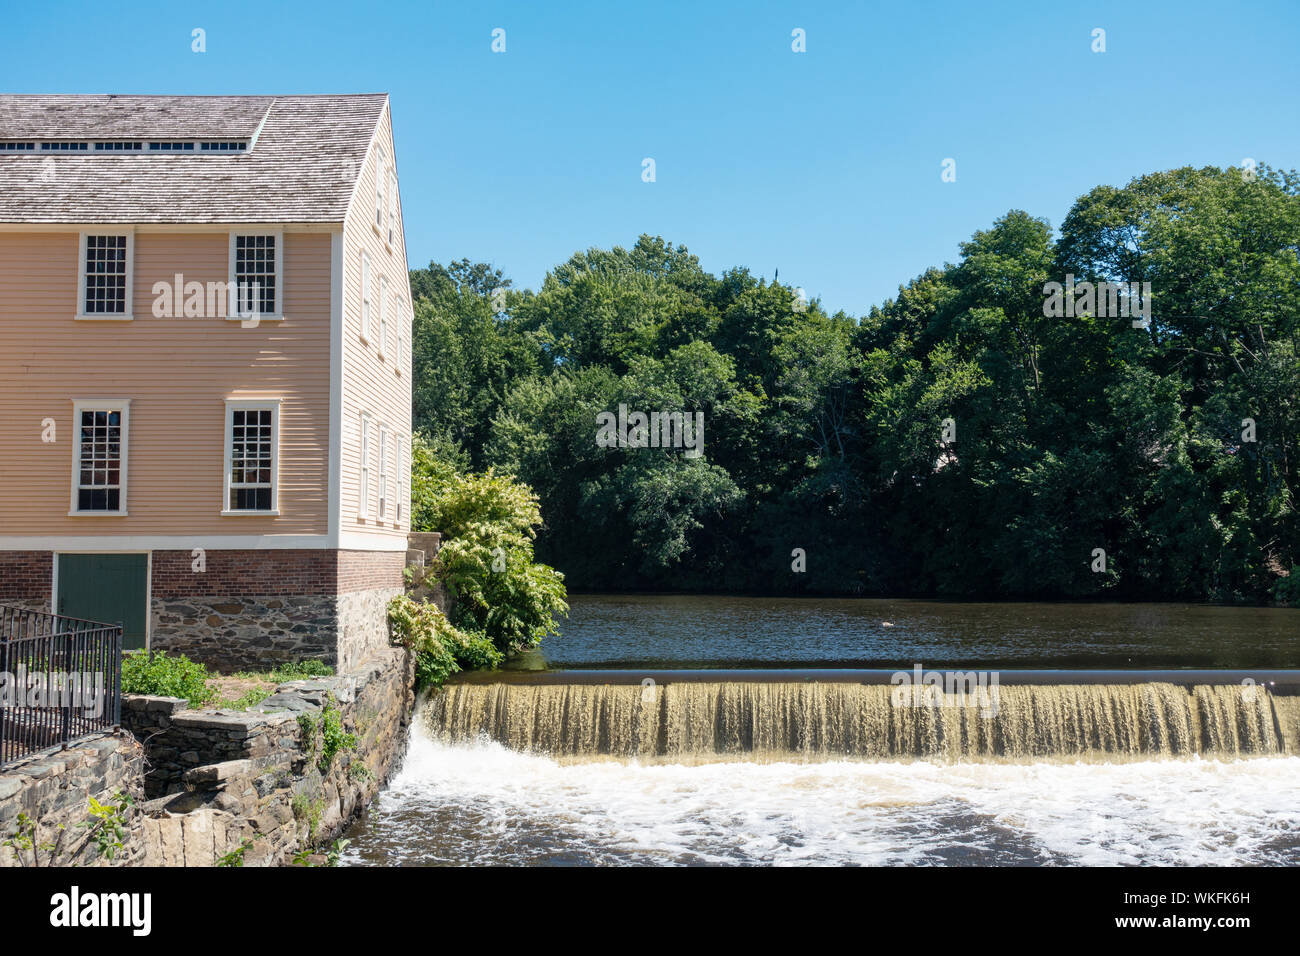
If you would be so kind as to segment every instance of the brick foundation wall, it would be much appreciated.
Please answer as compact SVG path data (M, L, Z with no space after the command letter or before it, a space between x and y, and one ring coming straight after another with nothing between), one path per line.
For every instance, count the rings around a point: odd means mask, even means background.
M52 582L53 554L48 551L0 551L0 603L35 610L49 611Z
M403 570L405 566L405 552L382 552L338 551L338 593L347 593L356 591L403 587Z
M183 599L189 597L239 597L249 595L321 596L365 590L403 586L404 552L379 552L313 549L269 550L206 550L203 556L203 571L194 570L195 559L190 551L153 551L152 594L155 599ZM47 561L46 590L49 582Z
M203 555L203 571L194 571L195 559L190 551L153 551L152 556L152 594L155 600L183 599L189 597L239 597L247 595L331 595L337 593L338 568L338 552L321 549L206 550Z

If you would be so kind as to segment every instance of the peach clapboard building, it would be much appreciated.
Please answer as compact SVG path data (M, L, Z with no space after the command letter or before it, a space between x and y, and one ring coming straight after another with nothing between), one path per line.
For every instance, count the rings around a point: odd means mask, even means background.
M385 603L401 589L409 516L412 311L388 96L378 95L218 96L0 95L0 602L124 624L125 644L180 651L228 668L313 656L349 668L387 641Z

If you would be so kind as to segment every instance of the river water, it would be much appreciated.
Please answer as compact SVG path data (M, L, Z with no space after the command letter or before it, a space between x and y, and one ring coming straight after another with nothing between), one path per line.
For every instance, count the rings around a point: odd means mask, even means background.
M724 667L765 666L910 667L916 661L930 667L1030 668L1300 668L1300 609L1166 604L969 603L907 600L774 598L678 595L573 596L570 616L560 636L547 639L542 652L552 667Z
M416 734L402 770L354 833L345 861L362 865L671 863L852 864L1168 864L1300 864L1300 759L1289 757L1232 761L1172 760L1114 764L949 764L929 762L733 763L657 766L618 761L572 764L511 751L495 743L449 746Z
M1300 758L1264 752L1128 755L1123 759L1096 752L1002 760L937 759L793 759L783 756L698 762L523 751L489 738L448 740L442 708L429 704L417 716L405 763L365 820L354 826L344 862L352 865L833 864L1027 865L1300 865ZM910 666L1135 668L1140 667L1294 668L1300 666L1300 611L1166 605L992 605L899 601L796 601L756 598L606 596L576 598L564 635L545 647L552 667ZM1296 724L1294 704L1250 703ZM1149 691L1182 709L1184 699L1165 682ZM571 722L574 703L563 702L563 719ZM1109 721L1108 704L1089 719ZM571 699L591 699L590 689L575 690ZM609 717L598 698L592 713Z

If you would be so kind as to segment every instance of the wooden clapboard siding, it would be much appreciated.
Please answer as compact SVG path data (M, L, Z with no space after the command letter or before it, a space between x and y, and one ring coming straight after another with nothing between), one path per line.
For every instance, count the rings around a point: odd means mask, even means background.
M159 318L152 315L153 285L181 272L187 281L227 281L229 234L223 231L186 234L139 231L134 240L134 320L128 322L76 321L79 241L77 232L0 232L0 524L0 535L104 535L323 534L327 531L330 358L331 235L327 232L284 233L284 320L249 329L219 318ZM281 397L279 516L221 516L224 460L224 399L259 396ZM73 399L130 398L127 516L68 516L72 479ZM57 442L41 442L43 419L57 422Z
M342 483L340 528L344 532L370 532L397 539L409 532L409 446L411 430L411 299L399 200L396 233L391 244L374 227L375 177L396 166L389 110L385 109L361 175L344 229L345 296L343 342L344 381L341 456ZM382 523L377 519L378 449L372 447L369 518L360 519L361 414L368 411L376 425L383 422L391 429L395 449L390 467L390 483L402 500L403 510L400 524L393 506ZM378 341L362 341L361 252L369 253L377 298L379 273L388 276L388 322L402 336L401 363L396 364L392 351L380 360ZM381 147L385 158L384 170L377 164ZM376 426L373 443L379 441Z

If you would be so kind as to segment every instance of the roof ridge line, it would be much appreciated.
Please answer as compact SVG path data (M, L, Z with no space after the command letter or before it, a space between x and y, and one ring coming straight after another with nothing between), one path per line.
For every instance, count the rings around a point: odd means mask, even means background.
M263 117L257 128L254 132L249 143L249 152L255 149L261 133L278 99L276 96L272 96L271 100Z

